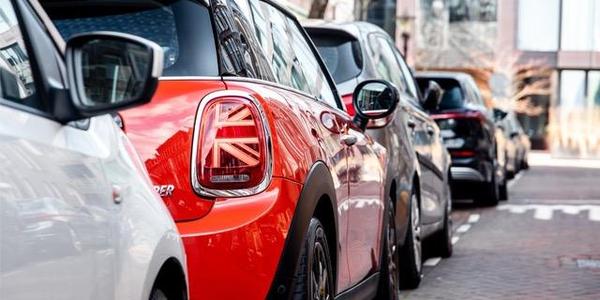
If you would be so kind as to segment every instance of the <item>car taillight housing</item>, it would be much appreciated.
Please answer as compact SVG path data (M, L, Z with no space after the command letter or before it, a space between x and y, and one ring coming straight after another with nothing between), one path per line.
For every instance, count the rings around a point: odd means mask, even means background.
M353 103L353 94L342 95L342 100L346 109L347 113L351 116L354 117L355 113L355 109Z
M257 101L249 95L226 92L222 95L214 95L209 99L204 99L197 116L194 136L192 170L192 177L194 189L200 194L206 196L220 197L242 196L254 194L264 190L270 180L271 170L271 154L269 134L263 113Z

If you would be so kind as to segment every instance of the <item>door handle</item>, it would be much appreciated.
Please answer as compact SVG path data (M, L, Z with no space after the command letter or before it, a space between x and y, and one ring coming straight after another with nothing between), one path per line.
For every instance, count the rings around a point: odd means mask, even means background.
M410 118L407 122L408 127L412 129L415 129L416 125L416 123L414 119Z
M353 135L349 134L343 134L341 137L341 142L347 146L351 146L357 143L357 137Z
M123 200L122 195L122 191L121 187L117 185L113 185L112 188L112 194L113 202L116 204L120 204L122 201Z

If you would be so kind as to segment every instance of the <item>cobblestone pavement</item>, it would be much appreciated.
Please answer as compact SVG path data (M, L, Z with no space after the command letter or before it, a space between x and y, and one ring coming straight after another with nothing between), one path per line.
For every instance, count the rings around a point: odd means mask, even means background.
M455 249L454 256L446 260L430 259L426 262L423 281L419 289L401 292L401 299L600 299L600 161L575 161L551 159L546 154L534 153L531 158L532 167L511 183L510 200L494 208L478 208L471 204L456 204L453 215L458 221L455 227Z

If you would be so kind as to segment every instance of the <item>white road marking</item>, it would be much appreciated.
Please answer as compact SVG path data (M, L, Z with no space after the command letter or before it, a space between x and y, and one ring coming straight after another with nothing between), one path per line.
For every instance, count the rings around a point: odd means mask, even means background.
M464 233L468 231L471 227L471 225L469 224L464 224L460 226L459 226L456 231L456 232L460 233Z
M451 240L451 241L453 245L457 243L459 241L460 237L456 236L453 236Z
M588 220L595 222L600 222L600 205L593 205L589 204L585 205L576 205L554 204L507 204L496 207L499 210L507 211L511 213L521 214L532 210L534 218L540 220L551 220L555 214L555 212L561 212L570 215L577 215L581 213L588 212Z
M478 214L473 214L469 216L468 223L475 223L479 221L480 217L480 215Z
M435 258L430 258L423 263L424 266L433 267L434 267L441 261L441 257L433 257Z

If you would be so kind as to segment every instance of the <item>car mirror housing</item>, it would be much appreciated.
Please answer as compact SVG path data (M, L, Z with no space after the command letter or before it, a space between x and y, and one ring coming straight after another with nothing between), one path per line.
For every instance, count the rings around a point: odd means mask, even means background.
M391 120L390 116L394 113L399 101L399 94L397 88L392 84L383 80L367 80L359 84L355 89L353 95L353 105L356 112L355 121L361 129L372 128L380 128L386 126Z
M428 111L434 111L438 109L442 99L444 91L439 84L432 80L430 80L424 92L423 100L422 104L424 109Z
M163 50L155 43L133 35L113 32L92 32L74 36L67 42L66 53L66 63L70 97L76 115L70 116L71 120L109 113L149 102L157 87L163 66Z

